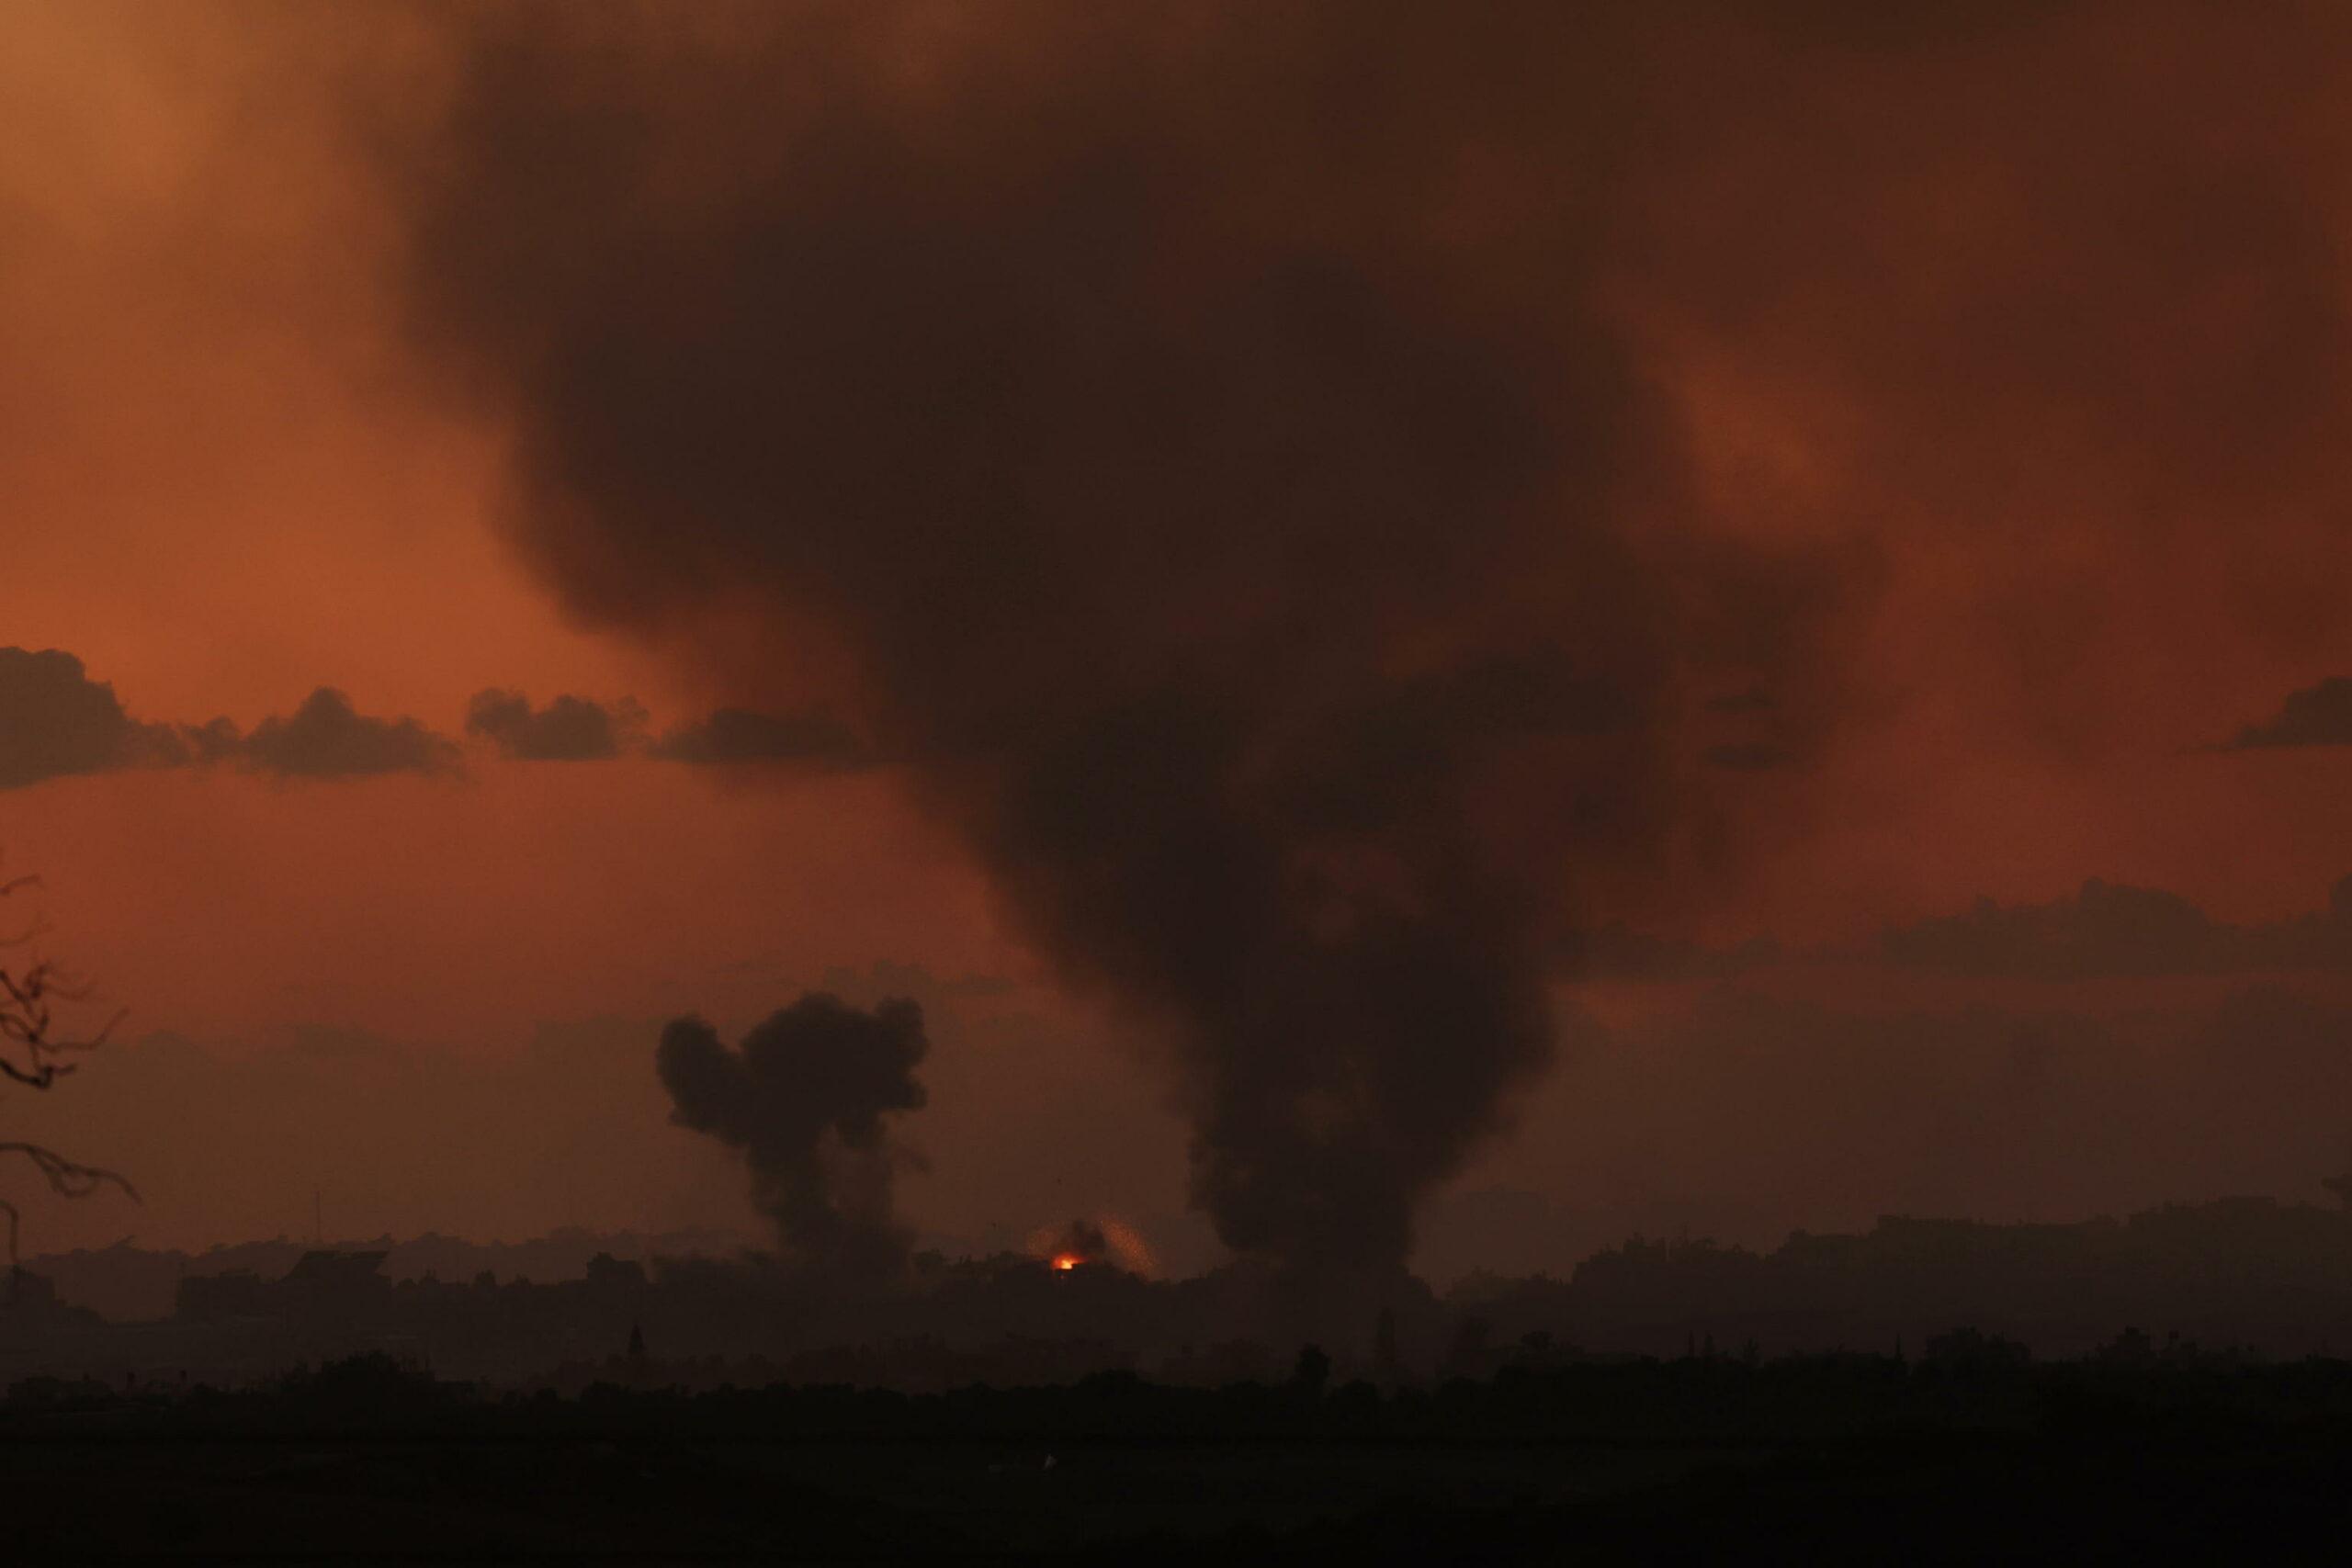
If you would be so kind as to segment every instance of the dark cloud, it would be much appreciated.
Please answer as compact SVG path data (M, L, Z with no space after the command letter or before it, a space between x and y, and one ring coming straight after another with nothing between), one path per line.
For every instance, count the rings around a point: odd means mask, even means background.
M2110 884L2093 877L2075 893L2040 905L2005 905L1982 897L1968 911L1890 929L1878 939L1879 953L1889 961L1970 975L2067 978L2118 975L2160 975L2206 971L2227 963L2235 934L2216 924L2194 903L2170 892Z
M110 684L89 680L80 659L59 649L36 650L0 647L0 789L20 788L51 778L175 761L181 750L169 728L130 720Z
M237 761L243 753L245 738L233 723L225 717L216 717L203 725L169 727L173 741L169 750L171 761L204 764Z
M646 720L642 708L628 699L609 705L570 694L560 694L543 707L535 708L522 692L487 688L469 701L466 733L492 741L506 757L528 761L585 761L612 759L636 744Z
M575 695L559 695L543 707L535 707L524 693L492 688L478 693L469 703L466 733L492 742L508 758L528 761L605 761L639 751L658 759L703 765L800 763L832 769L861 767L873 759L848 727L818 713L778 716L734 706L719 707L702 719L675 726L650 740L645 734L647 715L633 700L605 704Z
M455 744L410 717L380 718L358 714L343 692L320 686L289 716L266 717L234 745L232 754L243 767L291 778L347 778L401 773L439 773L456 770L460 760Z
M141 722L130 717L110 684L89 679L81 661L67 652L0 647L0 789L19 788L46 779L130 768L228 764L289 778L324 779L456 771L462 759L455 743L413 717L361 715L338 689L318 687L291 715L266 717L247 733L225 717L193 726ZM666 760L707 765L795 762L838 770L870 765L872 754L845 726L820 715L778 716L723 706L702 720L676 727L648 742L644 710L631 699L605 703L564 694L537 707L521 692L490 687L475 694L469 705L465 733L492 742L504 757L526 761L605 761L638 751Z
M702 721L668 729L650 748L650 755L666 760L702 764L800 762L832 768L856 767L870 760L855 736L842 725L820 715L778 716L735 707L720 707Z
M89 680L80 660L65 651L0 648L0 789L19 787L53 777L135 767L229 762L290 776L328 777L446 769L456 764L455 747L412 719L381 719L357 715L342 693L321 687L289 717L268 717L245 735L225 718L197 727L140 722L130 718L110 684Z
M674 1104L673 1121L740 1148L752 1172L755 1202L775 1221L786 1255L809 1267L865 1272L888 1269L903 1258L907 1239L893 1213L891 1199L895 1159L884 1118L922 1107L925 1093L914 1075L928 1048L922 1009L909 999L886 999L870 1011L854 1009L830 993L812 992L753 1027L731 1050L701 1018L678 1018L663 1030L656 1054L656 1068Z
M1965 910L1889 926L1859 945L1788 948L1768 938L1723 948L1636 931L1614 922L1565 934L1554 948L1556 966L1565 977L1680 980L1729 977L1760 968L1880 964L1983 979L2076 980L2265 973L2352 972L2352 874L2335 882L2324 908L2275 921L2237 924L2216 919L2191 900L2173 892L2089 878L2075 891L2041 903L2006 903L1982 897Z
M2335 884L2327 908L2279 921L2244 925L2217 921L2190 900L2167 891L2087 880L2077 892L2042 904L2001 904L1986 897L1964 912L1889 929L1876 942L1876 955L1889 962L1975 976L2067 980L2118 976L2352 969L2352 876Z
M348 777L401 772L439 772L457 766L455 745L410 718L385 719L358 715L340 691L321 687L289 716L266 718L246 734L224 717L198 726L140 722L130 717L110 684L89 680L80 660L63 651L0 648L0 789L22 787L49 778L138 767L171 767L226 763L290 777Z
M2241 729L2227 749L2234 750L2352 744L2352 678L2332 677L2288 694L2276 716Z

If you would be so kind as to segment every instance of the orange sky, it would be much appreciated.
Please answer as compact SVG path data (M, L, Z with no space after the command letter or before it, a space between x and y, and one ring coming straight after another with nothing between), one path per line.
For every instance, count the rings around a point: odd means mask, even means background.
M2048 899L2092 874L2171 888L2234 920L2312 909L2352 863L2352 747L2189 755L2352 661L2342 462L2273 454L2297 491L2141 492L2163 465L2119 445L2059 484L1978 461L2047 436L2060 405L2001 406L2003 373L1964 363L1973 333L1932 265L1954 236L1996 235L1984 266L2008 267L2005 188L1973 184L1966 138L2009 134L1928 107L1908 130L1860 152L1922 77L1858 69L1819 118L1758 134L1745 159L1915 164L1911 210L1881 209L1852 277L1810 272L1786 299L1697 312L1677 271L1740 227L1740 160L1707 164L1724 200L1657 220L1656 265L1624 274L1620 302L1690 443L1691 491L1739 529L1785 538L1883 503L1890 512L1871 606L1843 634L1859 716L1808 774L1758 781L1773 831L1720 881L1631 893L1623 914L1707 939L1843 940L1975 898ZM481 687L640 699L665 724L735 697L651 648L572 626L503 541L504 433L434 397L404 354L387 270L394 233L345 118L390 57L424 45L388 17L240 6L0 4L0 644L70 650L141 720L257 722L324 684L451 734ZM233 1059L322 1023L487 1061L519 1055L540 1025L704 1009L734 1029L830 969L888 962L1043 984L959 850L908 806L891 773L743 778L646 760L576 765L510 763L476 748L464 776L300 784L220 769L65 777L0 796L7 864L42 873L53 947L132 1009L130 1034L183 1033ZM917 1181L911 1201L962 1230L1048 1222L1035 1153L984 1135L1024 1078L944 1047L939 1075L964 1097L941 1121L961 1168ZM2265 332L2264 305L2214 287L2179 299L2143 348L2154 380L2207 336ZM2352 247L2344 116L2301 124L2320 227ZM1868 352L1813 333L1829 301L1865 276L1909 280ZM2146 72L2089 95L2095 113L2132 113L2196 62L2150 29ZM1114 1040L1123 1026L1073 1006L1056 1036L1098 1053L1102 1083L1151 1081ZM1881 399L1878 361L1929 344L1956 344L1951 380ZM1546 1168L1540 1124L1480 1167L1493 1179L1564 1187L1589 1177ZM170 1210L178 1240L269 1226L264 1213L223 1200L222 1214ZM1763 96L1737 45L1689 68L1726 93ZM1166 1151L1176 1134L1140 1086L1118 1113ZM2033 67L2026 96L2081 63L2088 44L2061 40ZM2288 121L2327 84L2318 65L2276 85ZM1155 1168L1130 1201L1180 1203L1182 1170ZM1932 441L1918 434L1980 375L1987 390ZM114 1213L52 1222L74 1238L139 1228ZM425 1215L382 1205L381 1224L467 1223L454 1199ZM2318 275L2336 313L2352 309L2342 251ZM1921 496L1900 487L1939 453L1956 465ZM1119 1161L1115 1129L1074 1162L1105 1172ZM526 1204L483 1223L525 1225L568 1216ZM1790 220L1847 221L1826 195ZM1574 1100L1573 1066L1544 1091Z
M498 439L427 408L403 381L378 275L382 228L327 135L328 80L303 85L293 68L341 54L311 23L275 38L225 9L9 6L0 66L0 447L9 548L0 581L0 641L73 651L141 719L255 721L333 683L368 712L410 714L455 733L469 695L489 684L640 698L663 721L712 700L628 645L571 629L488 525L499 500ZM1020 969L993 931L978 883L876 776L740 781L651 761L530 766L478 754L465 777L301 784L227 773L130 773L49 781L0 800L8 865L41 874L50 949L131 1010L125 1034L185 1033L233 1058L322 1021L421 1045L499 1056L520 1053L540 1022L704 1010L737 1028L831 966L917 961L944 975ZM188 1241L263 1223L263 1215L185 1213L143 1225ZM143 1227L136 1217L65 1215L74 1236ZM649 1041L638 1089L654 1106ZM16 1095L12 1112L63 1117ZM511 1224L558 1223L526 1207Z
M237 9L14 7L0 111L0 209L9 213L5 335L10 416L0 429L12 524L0 612L9 643L71 650L142 720L260 719L331 683L371 714L407 714L455 733L469 695L489 685L641 698L659 720L679 718L713 699L624 642L571 629L489 526L500 499L498 436L436 413L405 382L379 278L381 231L323 118L327 84L290 88L290 71L332 40L221 27ZM6 802L12 860L43 874L74 956L137 1003L141 1025L225 1035L333 1009L370 1028L492 1045L547 1015L674 1004L698 968L776 953L805 967L888 954L965 967L992 951L974 890L874 779L752 787L646 763L579 769L512 767L481 756L464 781L391 779L311 789L236 775L114 775L40 784Z

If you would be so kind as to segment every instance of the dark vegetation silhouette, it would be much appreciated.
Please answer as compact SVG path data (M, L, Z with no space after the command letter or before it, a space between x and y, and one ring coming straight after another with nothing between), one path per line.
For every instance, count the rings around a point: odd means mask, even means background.
M1477 1561L1568 1549L1742 1560L2063 1558L2252 1546L2338 1521L2352 1468L2352 1363L2321 1358L2273 1364L2130 1332L2080 1359L2039 1362L1998 1337L1963 1329L1929 1339L1916 1355L1845 1353L1781 1358L1698 1348L1672 1358L1598 1358L1530 1342L1489 1375L1389 1388L1331 1378L1329 1358L1306 1346L1287 1376L1183 1388L1114 1371L1030 1389L968 1386L922 1395L829 1383L684 1390L630 1385L620 1373L570 1396L451 1382L417 1359L381 1351L329 1360L246 1389L61 1382L18 1386L0 1406L0 1429L24 1503L11 1525L34 1552L220 1550L463 1556L524 1551L775 1554L858 1560L1079 1553L1193 1562L1202 1551L1379 1561Z
M70 978L53 960L37 956L37 944L48 929L37 915L0 942L0 1079L22 1087L46 1092L76 1069L78 1057L101 1047L119 1020L120 1013L92 1032L81 1033L60 1022L56 1007L88 1000L88 990ZM28 1164L52 1193L68 1198L86 1197L109 1185L135 1200L138 1194L129 1180L113 1170L83 1163L33 1141L0 1140L0 1158L12 1157ZM7 1260L13 1288L19 1258L20 1213L13 1202L0 1198L0 1220L6 1221ZM0 881L0 903L39 886L38 876L21 875Z
M1367 1298L1347 1339L1288 1340L1282 1283L1250 1258L1191 1280L1152 1280L1079 1252L957 1260L921 1252L885 1275L768 1258L591 1258L572 1280L386 1278L387 1247L313 1248L271 1278L249 1271L187 1277L170 1320L111 1325L35 1289L0 1312L0 1439L25 1499L11 1522L34 1557L161 1551L420 1557L549 1552L879 1559L1083 1556L1474 1561L1575 1553L1784 1561L2093 1556L2120 1549L2216 1552L2335 1522L2352 1483L2352 1364L2328 1352L2352 1346L2352 1211L2241 1198L2064 1226L1888 1219L1858 1236L1794 1235L1774 1251L1637 1239L1594 1255L1567 1280L1471 1278L1449 1292Z
M1293 1376L1301 1343L1317 1345L1334 1385L1360 1379L1385 1387L1491 1374L1539 1345L1596 1357L1674 1356L1713 1346L1769 1357L1920 1348L1962 1324L2042 1358L2085 1356L2132 1325L2271 1362L2352 1351L2352 1211L2235 1198L2067 1224L1997 1224L1888 1216L1859 1235L1798 1235L1765 1252L1694 1240L1633 1240L1591 1255L1567 1277L1469 1275L1441 1294L1422 1283L1363 1299L1329 1330L1302 1336L1283 1279L1247 1258L1191 1278L1148 1279L1105 1257L1064 1250L964 1258L918 1251L885 1271L821 1269L775 1255L663 1256L639 1238L609 1237L634 1256L582 1252L586 1240L488 1250L392 1242L311 1249L274 1244L196 1258L158 1254L151 1268L178 1274L171 1305L139 1322L107 1322L84 1304L138 1259L130 1247L36 1261L47 1310L14 1314L0 1338L0 1387L28 1375L187 1376L229 1387L267 1378L291 1365L374 1349L422 1358L452 1378L575 1392L611 1373L605 1363L635 1334L650 1349L637 1382L695 1388L815 1381L933 1393L966 1383L1033 1386L1114 1370L1187 1387ZM548 1269L533 1280L513 1270L525 1258Z

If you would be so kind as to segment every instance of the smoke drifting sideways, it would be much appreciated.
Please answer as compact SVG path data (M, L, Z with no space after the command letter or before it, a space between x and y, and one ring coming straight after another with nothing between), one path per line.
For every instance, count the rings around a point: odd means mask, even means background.
M787 1262L828 1275L887 1278L905 1261L909 1236L895 1219L892 1201L895 1168L908 1156L891 1141L886 1117L921 1108L926 1096L914 1073L929 1048L922 1008L910 999L888 999L865 1012L825 992L811 992L756 1025L730 1050L700 1017L682 1017L665 1026L656 1050L656 1069L674 1105L673 1121L740 1149L752 1174L754 1201L774 1222Z
M469 12L444 116L404 168L415 335L513 433L518 543L577 615L696 660L704 675L773 705L820 672L847 671L832 698L985 868L1005 911L1059 972L1165 1042L1192 1123L1193 1190L1229 1247L1312 1281L1401 1270L1418 1199L1459 1168L1549 1055L1548 940L1570 889L1641 879L1708 831L1706 790L1730 788L1673 721L1724 691L1769 687L1801 753L1828 580L1815 559L1695 526L1645 379L1592 310L1618 62L1560 8L1257 4L1191 6L828 5Z

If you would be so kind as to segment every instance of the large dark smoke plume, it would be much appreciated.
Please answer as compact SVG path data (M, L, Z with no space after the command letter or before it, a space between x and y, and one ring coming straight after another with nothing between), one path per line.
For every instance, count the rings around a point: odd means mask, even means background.
M1854 594L1910 541L1929 566L1985 537L1982 579L1914 572L1916 624L1980 586L2004 619L1982 646L2054 707L2085 599L2158 558L2117 539L2199 539L2167 513L2282 517L2288 489L2341 470L2312 412L2342 401L2303 346L2343 335L2311 258L2329 254L2258 150L2279 131L2244 62L2309 54L2167 6L2127 62L2106 41L2141 8L2018 4L1905 20L1876 5L1390 5L1363 0L503 8L468 13L434 130L403 164L418 333L513 430L519 543L576 612L678 650L763 705L823 698L967 840L1011 911L1071 982L1096 986L1167 1034L1193 1119L1196 1194L1231 1246L1330 1274L1395 1267L1419 1197L1459 1166L1549 1054L1544 958L1589 897L1715 874L1853 702ZM1940 672L1954 649L1894 621L1888 646ZM2267 593L2269 580L2206 570L2195 581Z
M732 1050L702 1018L682 1017L665 1027L657 1049L656 1068L674 1104L673 1121L741 1149L752 1176L755 1201L774 1221L792 1262L833 1272L882 1273L903 1257L907 1241L891 1211L895 1152L884 1118L922 1107L925 1095L914 1074L929 1045L922 1009L911 1000L888 999L867 1013L830 994L814 991L753 1027Z
M1194 1192L1231 1247L1327 1275L1397 1267L1419 1196L1458 1167L1549 1053L1544 959L1564 889L1653 866L1689 816L1700 761L1667 721L1721 692L1770 683L1801 721L1791 619L1816 598L1807 569L1686 530L1649 394L1589 305L1613 169L1603 125L1622 67L1564 7L1252 4L1229 6L858 5L512 12L467 40L448 116L413 176L421 330L514 420L523 547L579 611L690 649L764 701L808 671L854 670L855 711L988 868L1006 906L1073 983L1096 986L1170 1036L1193 1126Z

